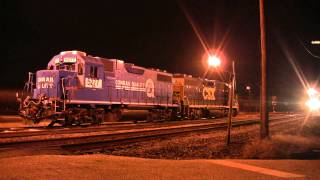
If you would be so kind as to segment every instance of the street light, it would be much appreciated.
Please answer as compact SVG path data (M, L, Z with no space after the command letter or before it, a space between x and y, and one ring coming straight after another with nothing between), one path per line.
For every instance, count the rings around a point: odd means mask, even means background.
M312 88L309 88L307 91L307 93L309 97L308 101L305 103L310 110L312 111L316 111L320 109L319 93L316 89Z
M246 86L246 89L248 92L250 98L251 88L250 86Z
M248 107L249 105L248 109L249 113L251 110L251 101L250 103L251 99L251 88L248 84L246 87L246 89L248 92Z
M235 74L234 61L232 61L232 72L229 72L231 76L229 87L230 87L229 96L229 107L228 120L227 137L227 145L229 145L230 144L231 134L232 119L233 107L234 90L235 82ZM209 67L214 67L216 68L221 65L221 61L220 58L214 55L209 55L207 60Z
M317 91L313 88L309 88L307 91L307 94L311 97L317 94L319 92Z
M221 62L220 58L214 55L215 56L209 55L208 60L208 65L211 67L215 67L216 69L219 65L220 67Z
M315 45L319 45L320 44L320 40L313 40L312 39L311 44Z

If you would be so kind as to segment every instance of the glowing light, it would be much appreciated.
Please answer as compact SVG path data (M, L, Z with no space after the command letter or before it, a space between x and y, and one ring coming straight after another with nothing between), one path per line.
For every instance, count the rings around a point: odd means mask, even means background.
M73 50L71 51L64 51L60 52L60 55L70 54L70 53L74 55L77 55L86 56L86 53L81 51Z
M251 90L251 87L250 86L246 86L246 90L249 90L247 91Z
M54 63L56 64L60 63L60 58L55 58Z
M220 67L221 61L218 57L214 56L209 56L208 58L208 62L209 66L218 67L219 65Z
M65 57L63 60L64 63L76 63L77 62L77 58L73 57Z
M307 94L311 97L317 94L318 94L318 90L317 92L314 88L310 88L307 90Z
M320 102L318 98L310 98L306 103L306 104L309 108L311 111L318 110L320 107Z
M310 44L315 44L319 45L320 44L320 40L314 40L310 42L312 43Z

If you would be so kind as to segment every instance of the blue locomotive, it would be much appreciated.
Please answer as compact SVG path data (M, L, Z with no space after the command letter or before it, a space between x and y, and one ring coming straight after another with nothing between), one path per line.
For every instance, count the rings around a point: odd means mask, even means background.
M219 110L225 112L228 110L228 84L219 81L196 78L189 75L174 74L156 69L150 69L138 66L116 59L108 59L100 57L94 57L80 51L65 51L53 57L50 61L46 70L40 70L36 72L35 84L33 81L33 74L29 72L29 79L26 85L27 89L32 89L29 96L21 96L17 93L17 98L20 103L19 114L23 117L37 123L44 119L51 119L50 127L56 122L66 125L86 123L90 123L99 124L106 120L119 121L125 112L145 112L148 120L171 119L188 118L192 119L210 117L211 110ZM234 115L238 110L238 103L234 100L233 105Z

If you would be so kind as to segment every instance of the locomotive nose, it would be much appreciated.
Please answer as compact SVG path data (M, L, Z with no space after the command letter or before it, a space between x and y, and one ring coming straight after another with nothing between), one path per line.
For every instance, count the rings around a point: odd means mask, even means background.
M58 95L58 90L57 86L59 79L59 72L55 70L40 70L42 71L38 71L36 77L36 88L34 92L34 98L36 98L40 96L40 94L43 94L50 98L56 98Z

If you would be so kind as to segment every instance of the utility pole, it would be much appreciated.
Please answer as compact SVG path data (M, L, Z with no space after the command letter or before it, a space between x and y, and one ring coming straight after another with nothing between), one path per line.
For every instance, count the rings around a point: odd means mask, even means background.
M265 27L264 6L264 0L259 0L260 14L260 32L261 40L260 38L261 50L261 85L260 90L261 88L260 103L260 114L261 122L260 135L262 139L267 138L268 138L269 134L269 119L267 109L267 71L266 42Z
M230 145L231 137L232 120L233 110L233 101L234 97L235 81L235 68L234 61L232 61L232 69L230 85L229 98L229 112L228 121L227 125L228 123L227 134L227 145Z

